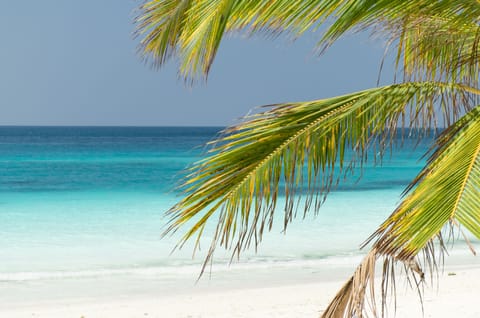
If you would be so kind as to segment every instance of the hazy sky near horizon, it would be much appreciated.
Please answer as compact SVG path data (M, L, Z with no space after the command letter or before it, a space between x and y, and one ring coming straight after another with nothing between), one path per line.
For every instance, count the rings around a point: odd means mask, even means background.
M1 108L0 125L96 125L181 126L185 125L206 126L222 126L230 124L256 106L275 103L323 98L375 86L383 50L381 43L372 41L364 34L350 36L335 45L321 57L314 55L313 48L320 34L309 34L294 42L281 38L274 41L261 38L229 37L221 46L207 83L200 83L188 88L177 75L177 66L173 61L157 72L142 63L136 52L137 41L132 38L134 10L141 1L95 0L74 1L68 0L23 1L1 1L0 6L0 36L3 40L0 56L0 104ZM388 64L382 77L390 80L392 73Z

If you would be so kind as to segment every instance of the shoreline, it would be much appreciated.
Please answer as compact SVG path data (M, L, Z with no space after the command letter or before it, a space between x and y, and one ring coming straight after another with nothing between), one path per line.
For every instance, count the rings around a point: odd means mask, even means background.
M142 317L165 317L214 318L231 317L236 318L259 317L318 317L352 272L348 272L344 279L335 278L331 280L314 275L307 274L296 282L293 273L292 277L275 280L271 275L258 280L259 274L243 284L237 282L229 283L227 276L210 284L204 282L197 285L189 284L180 292L158 292L154 290L144 293L136 293L133 285L130 294L116 295L106 293L101 297L94 297L96 284L90 285L90 298L87 290L86 297L48 298L42 301L34 300L0 307L0 316L12 318L41 317L57 318L80 317L88 318L101 317L129 318ZM439 279L432 288L428 279L424 289L424 317L480 317L480 312L475 291L480 277L480 264L473 257L472 264L445 265L443 273L439 271ZM396 317L422 317L422 308L415 290L406 288L406 283L399 278L398 280ZM393 302L389 309L394 309ZM311 275L311 282L307 277Z

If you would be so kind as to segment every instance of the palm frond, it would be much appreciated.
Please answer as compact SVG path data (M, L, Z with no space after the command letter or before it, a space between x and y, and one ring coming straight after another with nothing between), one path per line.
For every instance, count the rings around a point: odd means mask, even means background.
M383 31L391 38L391 42L397 44L397 66L404 75L404 81L448 81L465 83L471 86L478 86L478 67L480 60L479 44L480 38L480 25L474 22L462 24L452 23L452 18L447 19L433 16L413 16L404 19L400 22L388 25Z
M440 1L420 0L397 1L385 0L374 1L340 0L279 0L275 1L241 0L150 0L140 7L140 13L136 20L137 29L136 34L141 37L139 50L146 60L152 60L156 67L175 55L180 59L180 74L186 78L193 78L201 74L207 75L225 33L229 31L244 30L249 34L258 33L276 35L285 32L297 37L309 30L315 30L328 21L333 21L319 42L320 47L327 47L346 32L375 26L382 27L390 36L399 39L406 33L410 36L420 28L427 33L428 40L438 35L432 43L443 41L447 35L450 40L460 33L467 36L461 53L468 53L468 44L473 35L468 33L473 28L478 27L478 18L480 14L480 4L476 0L462 1L444 0ZM449 27L434 25L428 20L447 21ZM460 37L455 40L456 47L441 53L447 56L458 48ZM429 47L424 45L417 48L425 50ZM442 48L435 46L433 54ZM425 38L424 44L431 43ZM434 29L443 31L437 34Z
M377 147L374 155L381 156L395 136L397 126L401 122L412 128L430 127L435 125L435 109L440 102L455 105L465 105L451 100L452 96L465 100L478 91L462 85L430 82L400 84L372 89L334 98L305 102L276 105L270 110L248 117L246 121L226 131L226 135L220 138L212 150L213 154L192 167L189 175L181 187L186 197L169 211L171 219L166 233L174 232L188 222L195 222L182 238L180 245L196 234L198 243L205 226L217 211L219 219L208 260L217 244L238 253L254 242L257 246L265 229L271 228L279 195L285 195L284 228L293 218L298 208L294 195L305 194L304 207L305 213L313 206L317 210L328 191L356 165L360 165L366 160L368 147ZM354 155L350 158L346 156L349 149ZM444 116L452 116L447 110Z
M408 194L396 210L379 228L368 241L375 241L367 259L371 265L372 254L377 258L383 258L385 263L382 273L384 282L392 281L394 274L393 264L400 262L407 266L407 272L419 274L416 278L423 279L423 270L418 256L423 253L423 265L432 271L436 266L434 241L437 239L443 249L442 229L451 227L458 223L480 238L480 179L480 106L467 114L438 138L436 148L425 167L407 189ZM371 273L361 278L356 288L350 288L346 293L342 288L322 317L361 317L364 310L365 297L364 288L370 285L369 281L374 274L375 266L370 266ZM385 300L387 284L383 283L382 288L382 295ZM357 277L363 269L359 267L353 277ZM358 304L356 308L350 304Z
M338 7L334 14L334 22L328 29L322 38L321 43L327 46L332 43L342 35L348 31L386 24L399 26L403 29L401 22L411 21L415 18L422 17L428 17L441 18L447 20L453 25L462 25L477 22L480 15L480 2L473 0L460 1L442 0L435 1L427 0L399 0L353 1L342 1L342 5Z
M280 0L276 1L228 0L153 0L145 2L140 8L140 13L135 21L137 26L136 35L141 38L139 50L145 59L151 59L155 66L159 66L171 57L177 55L180 60L180 74L186 78L208 73L221 41L225 32L236 30L248 30L248 33L261 32L272 34L288 31L298 36L327 16L342 2L341 0L327 1Z
M146 2L141 8L142 14L136 19L137 27L136 35L143 36L140 49L145 59L152 58L155 66L159 66L172 56L179 55L181 63L180 69L185 78L189 74L207 74L217 51L226 28L235 0L200 1L184 0L158 0Z
M411 192L374 235L378 239L375 246L380 253L394 256L397 260L408 260L417 255L420 250L439 233L443 226L454 219L464 226L475 235L480 238L480 202L478 198L480 194L480 108L476 108L470 112L439 138L437 142L437 149L430 158L427 165L408 188Z

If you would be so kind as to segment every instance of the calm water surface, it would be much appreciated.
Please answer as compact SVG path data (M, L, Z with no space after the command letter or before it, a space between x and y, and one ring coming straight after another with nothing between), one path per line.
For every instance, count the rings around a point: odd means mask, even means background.
M0 282L11 282L75 278L88 278L112 275L162 275L172 277L186 273L198 273L202 255L192 259L190 246L170 255L177 238L159 239L165 220L162 214L179 199L173 188L182 170L189 164L200 158L204 144L213 138L221 128L169 127L157 128L109 127L0 127ZM302 266L319 262L340 262L359 255L358 246L394 208L403 189L422 167L421 155L426 151L426 143L414 149L412 141L407 141L404 147L393 151L392 158L385 161L381 167L366 166L361 182L348 181L332 193L317 217L309 216L294 223L285 236L281 232L282 216L279 212L278 226L266 237L257 254L248 251L236 266L261 269L271 266ZM229 262L228 254L220 252L217 258L219 264ZM207 230L205 244L209 241Z

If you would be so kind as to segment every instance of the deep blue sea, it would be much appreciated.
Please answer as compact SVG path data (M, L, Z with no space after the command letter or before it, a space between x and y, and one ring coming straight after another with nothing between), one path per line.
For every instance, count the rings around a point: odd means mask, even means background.
M160 238L166 220L163 215L180 197L173 189L183 169L201 157L206 142L211 141L222 128L211 127L0 127L0 282L12 282L119 275L165 275L171 277L185 273L197 273L202 259L202 252L192 260L191 245L170 255L178 237ZM424 163L420 158L427 148L428 141L414 148L414 141L406 140L402 149L394 149L391 157L387 157L381 166L366 165L359 183L354 178L331 193L317 217L310 215L297 221L283 234L281 210L277 224L256 253L249 250L234 267L263 268L270 266L300 266L324 262L337 262L360 255L358 246L395 207L404 188L419 171ZM220 252L217 257L218 264L229 263L229 254ZM207 243L210 234L207 230L204 237Z

